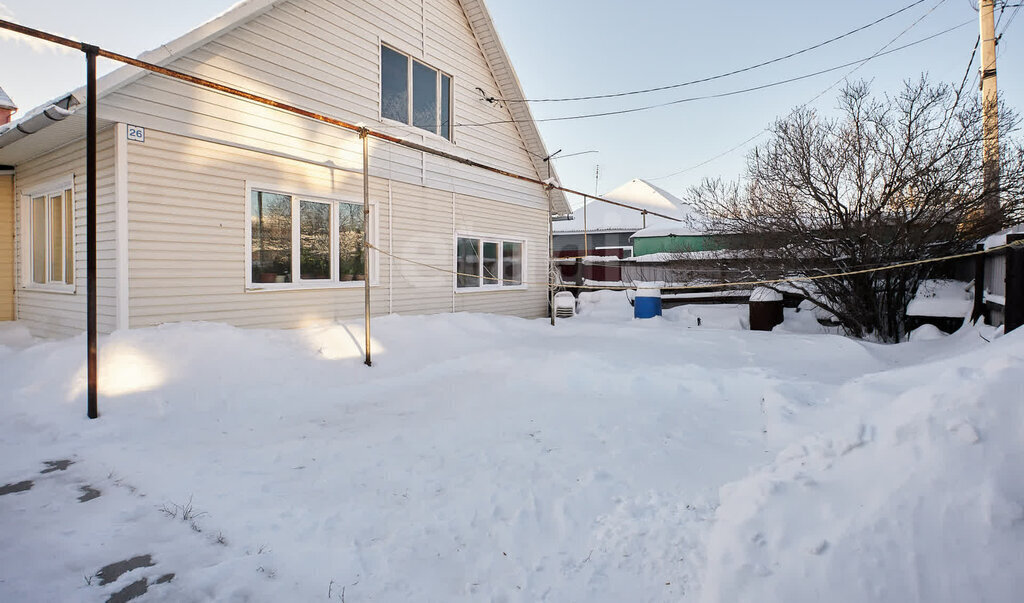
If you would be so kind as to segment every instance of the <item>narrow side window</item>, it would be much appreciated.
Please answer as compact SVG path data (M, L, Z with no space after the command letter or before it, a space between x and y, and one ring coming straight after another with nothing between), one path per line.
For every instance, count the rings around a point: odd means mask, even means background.
M522 284L522 243L505 241L503 244L503 249L502 286L518 286Z
M457 247L457 287L480 287L480 267L479 240L459 237Z
M32 279L34 283L46 284L46 248L47 244L46 231L46 196L39 196L31 198L31 227L32 239L31 243L32 253Z
M414 60L413 65L413 126L438 134L438 107L437 86L438 72Z
M338 203L339 252L338 259L340 281L362 280L365 276L363 249L364 227L364 210L362 204Z
M292 241L291 196L257 191L252 191L251 207L252 283L292 283L291 253Z
M451 137L451 77L441 74L440 102L439 106L440 116L439 120L440 124L440 129L439 134L450 141Z
M408 58L404 55L385 46L381 46L381 113L383 117L410 124L409 113L409 75Z

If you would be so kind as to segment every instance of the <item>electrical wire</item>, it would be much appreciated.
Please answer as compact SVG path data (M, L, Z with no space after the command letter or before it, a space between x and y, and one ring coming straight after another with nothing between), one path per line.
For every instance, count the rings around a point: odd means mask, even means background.
M853 65L861 65L877 57L888 55L931 40L974 22L971 20L902 46L876 53L866 57L821 70L756 86L726 92L682 98L671 101L626 109L593 113L534 119L533 122L553 122L588 119L628 114L703 100L709 100L733 96L758 91L807 79L849 67ZM456 124L456 127L482 127L510 123L515 123L515 120L496 120L485 122ZM818 94L811 102L822 95ZM839 80L846 79L849 74Z
M824 89L812 98L789 112L788 116L814 102L837 85L848 78L869 61L879 56L890 53L914 44L919 43L960 28L974 21L973 19L969 20L942 32L896 49L885 50L948 0L939 0L931 9L912 23L879 49L875 54L863 60L853 69ZM768 132L770 128L766 127L744 141L717 155L700 163L666 175L647 179L651 181L663 180L683 174L708 164L741 148Z
M1006 249L1024 247L1024 241L1015 241L986 249L939 257L914 260L855 270L849 270L841 272L783 278L713 283L704 283L697 285L674 285L666 288L674 290L684 290L737 287L779 284L798 282L809 282L826 279L882 272L903 268L989 254ZM403 257L384 250L371 243L366 243L367 247L399 261L419 266L443 273L488 281L501 282L502 278L460 272ZM560 288L611 290L631 290L637 287L560 284ZM549 282L534 282L522 280L517 282L521 285L550 287Z
M1014 10L1011 14L1007 22L999 36L1006 32L1014 20L1024 4L1017 4L1015 5L1005 5L1008 6L1013 6Z
M795 57L817 49L865 30L902 13L927 0L918 0L906 6L862 26L824 41L791 53L739 69L715 75L680 83L616 93L610 93L585 96L527 99L507 99L493 96L484 98L489 102L527 102L531 103L554 102L566 102L613 98L644 94L679 88L715 80L750 71Z
M963 91L967 80L971 72L971 68L978 49L980 44L981 39L980 33L976 40L968 65L957 93L957 97L959 98Z

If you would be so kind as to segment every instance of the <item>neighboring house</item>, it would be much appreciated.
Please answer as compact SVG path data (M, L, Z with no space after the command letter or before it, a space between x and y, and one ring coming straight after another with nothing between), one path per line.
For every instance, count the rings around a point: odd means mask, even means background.
M630 238L632 244L634 256L640 256L664 253L683 253L720 250L726 248L730 237L710 235L705 232L696 224L682 223L653 226L635 232ZM735 241L736 237L730 238Z
M99 327L102 332L179 321L203 320L257 327L295 327L363 316L363 279L370 279L372 314L483 311L534 317L547 313L547 282L549 210L563 214L570 210L562 193L377 140L370 139L370 224L362 224L362 141L352 132L129 67L122 67L99 80L98 231ZM367 0L247 0L184 36L143 55L143 59L384 132L515 173L547 178L546 153L526 103L491 104L480 95L522 99L520 86L482 0L371 1ZM85 329L85 133L84 89L33 110L0 132L0 166L13 166L13 177L0 171L0 234L15 224L14 249L0 247L0 286L14 293L14 316L40 335L68 335ZM363 274L361 236L367 227L371 243L402 258L478 276L458 277L371 251L371 274ZM3 284L4 265L14 263L13 283ZM457 127L461 123L502 122L488 127Z
M12 115L17 111L17 107L8 95L0 87L0 126L4 125L10 122Z
M586 204L571 213L567 220L556 220L553 224L555 253L560 257L579 255L616 255L620 257L631 257L633 249L630 237L636 232L647 227L672 225L680 223L596 200L588 200ZM691 206L664 190L642 179L634 179L603 195L602 198L620 202L635 207L686 220L693 212ZM587 236L587 252L584 254L584 231Z
M586 204L572 212L568 220L557 220L553 223L554 245L557 257L569 258L580 256L610 256L627 259L635 254L632 234L645 228L679 226L687 228L689 218L695 214L692 207L666 191L642 179L634 179L603 195L603 198L621 202L628 205L681 219L682 223L595 200L588 200ZM621 272L613 263L581 266L585 274L578 274L581 267L570 262L561 262L562 279L569 281L584 280L611 282L621 281Z

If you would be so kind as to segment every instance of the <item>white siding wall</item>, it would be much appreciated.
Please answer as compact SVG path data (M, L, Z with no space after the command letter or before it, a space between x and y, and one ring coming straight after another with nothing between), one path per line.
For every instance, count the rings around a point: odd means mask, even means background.
M514 124L456 128L455 145L412 127L381 122L379 112L379 48L381 40L454 77L454 122L475 123L510 120L505 107L483 101L477 87L496 96L496 85L458 0L288 0L174 62L171 67L355 123L367 123L372 127L516 173L538 175ZM158 130L214 140L225 140L356 169L361 167L358 139L350 132L162 77L149 75L104 98L101 115ZM373 144L371 174L393 180L539 208L548 207L542 187L387 144Z
M175 321L200 320L224 322L240 326L293 327L358 318L363 312L363 288L274 291L245 291L246 182L271 186L280 190L357 201L362 199L362 175L157 132L148 132L144 143L128 144L129 303L130 327L140 327ZM379 212L387 213L387 183L374 179L371 183L371 201ZM387 313L387 289L376 285L371 292L373 314ZM378 218L380 238L387 241L387 222ZM381 283L387 283L387 264L382 265Z
M451 270L454 258L452 193L428 188L413 186L399 182L392 182L392 199L394 210L392 217L394 254L400 257ZM403 314L450 312L454 310L453 275L393 259L394 272L393 291L393 312Z
M548 231L546 210L525 211L517 206L501 203L481 203L479 198L457 195L455 204L456 228L458 232L525 240L527 253L524 280L528 283L547 283ZM474 292L463 290L456 294L456 311L494 312L531 317L544 316L547 306L547 287L529 284L526 290L512 291L495 290Z
M53 337L69 336L85 330L86 316L86 205L85 140L80 140L18 165L15 173L16 205L15 212L17 228L15 249L17 270L16 295L16 318L22 321L37 335ZM24 220L21 196L74 174L75 226L75 294L69 294L31 290L23 286L28 278L24 273L23 254L27 251L22 229ZM113 128L108 128L97 135L97 263L98 285L98 327L101 332L111 332L116 326L116 279Z
M183 320L213 320L242 326L289 327L356 319L363 314L363 289L245 291L246 181L333 198L361 200L363 179L360 174L158 132L148 132L145 142L128 145L129 296L130 326L138 327ZM451 270L454 251L453 235L457 228L486 231L528 240L530 280L543 281L546 249L546 212L373 177L371 181L371 202L376 204L378 246L386 250L392 240L395 255ZM546 288L532 287L526 291L454 294L452 275L381 256L379 260L379 284L371 289L372 314L448 312L454 309L499 312L531 317L545 313Z

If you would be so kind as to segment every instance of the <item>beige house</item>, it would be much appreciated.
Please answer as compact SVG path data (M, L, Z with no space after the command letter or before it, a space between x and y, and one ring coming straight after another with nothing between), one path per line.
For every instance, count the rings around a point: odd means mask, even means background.
M348 131L127 66L99 80L98 231L99 328L101 332L179 321L220 321L240 326L291 327L358 318L363 313L363 279L370 279L373 314L478 311L533 317L546 313L547 280L549 211L569 212L562 193L377 140L370 140L370 222L363 224L361 140ZM547 178L546 152L525 103L488 103L483 97L523 98L519 83L482 0L247 0L186 35L140 58L519 174ZM80 90L34 110L0 130L0 319L17 318L39 335L64 336L85 329L85 93ZM366 228L372 244L401 258L477 276L458 277L370 250L371 274L363 275L361 235ZM501 121L483 128L460 125Z

